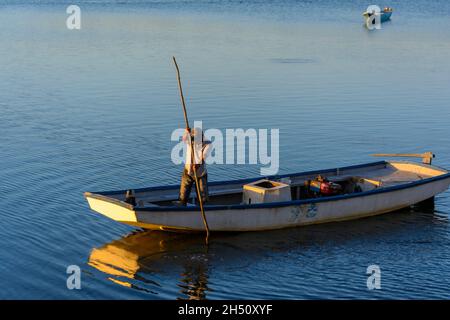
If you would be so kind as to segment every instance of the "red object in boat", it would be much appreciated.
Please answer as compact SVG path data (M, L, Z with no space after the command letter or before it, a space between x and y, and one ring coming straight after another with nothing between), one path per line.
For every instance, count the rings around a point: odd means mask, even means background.
M321 181L314 180L310 182L310 189L315 192L319 193L323 195L334 195L340 192L342 187L338 184L333 182L327 181L326 180L322 181Z

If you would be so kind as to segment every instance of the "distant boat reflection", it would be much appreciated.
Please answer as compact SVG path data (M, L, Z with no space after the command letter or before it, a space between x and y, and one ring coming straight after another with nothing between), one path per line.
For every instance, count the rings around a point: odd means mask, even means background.
M219 291L230 284L216 278L224 273L246 270L253 264L263 261L261 265L271 274L274 267L273 263L285 256L287 252L294 252L303 258L310 255L320 259L320 252L328 248L352 246L351 241L360 242L375 238L381 241L397 237L401 234L410 234L422 226L437 224L448 223L448 217L441 215L431 208L427 210L406 210L394 214L348 222L256 233L220 233L212 235L210 248L205 247L203 234L180 234L152 231L137 231L92 250L88 264L107 275L107 279L119 285L151 294L181 299L207 299L209 294L215 291L210 287L211 277L214 276L214 288Z

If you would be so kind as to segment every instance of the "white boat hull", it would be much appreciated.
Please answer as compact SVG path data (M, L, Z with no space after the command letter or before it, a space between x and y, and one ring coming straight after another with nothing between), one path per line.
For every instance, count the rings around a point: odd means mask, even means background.
M320 198L304 201L292 201L273 206L264 204L259 206L244 206L239 207L225 206L211 207L206 210L206 215L210 231L255 231L268 230L355 219L377 215L398 210L419 203L445 191L450 186L450 177L447 173L440 178L428 179L420 183L414 182L406 183L398 187L388 188L379 192L368 192L325 198ZM99 196L88 194L87 199L92 209L114 220L131 225L148 229L178 231L203 231L204 227L200 212L195 208L185 208L165 209L124 207L120 201L112 203Z
M434 182L430 185L417 186L411 189L406 189L390 192L340 200L289 206L284 207L236 210L222 210L206 212L209 227L211 231L254 231L269 230L338 221L350 220L377 215L405 208L430 198L446 190L450 184L450 180ZM174 229L182 229L194 231L203 231L204 227L201 217L198 211L182 212L154 212L136 211L136 219L141 227L152 229Z

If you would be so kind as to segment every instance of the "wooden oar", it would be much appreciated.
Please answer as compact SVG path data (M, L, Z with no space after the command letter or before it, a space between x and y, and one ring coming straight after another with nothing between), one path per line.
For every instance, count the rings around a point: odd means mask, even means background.
M427 164L431 165L432 161L432 159L436 156L431 152L424 152L426 153L418 154L405 154L401 153L395 154L374 154L371 156L382 157L409 157L422 158L422 162L425 164Z
M201 196L196 169L194 165L193 172L194 170L194 178L196 186L197 197L199 201L200 208L202 217L206 232L206 243L208 246L209 236L209 228L204 210L203 204L203 200ZM191 134L190 129L186 108L185 101L182 88L180 73L178 65L176 61L175 57L172 58L176 68L178 83L180 94L184 115L186 129L189 131L189 135ZM191 160L191 165L193 166L195 162L194 149L194 139L190 136Z

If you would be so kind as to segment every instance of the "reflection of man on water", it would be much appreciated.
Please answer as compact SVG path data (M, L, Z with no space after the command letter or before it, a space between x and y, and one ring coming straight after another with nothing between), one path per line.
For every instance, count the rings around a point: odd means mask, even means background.
M185 269L181 276L182 276L182 284L178 285L183 289L179 292L187 296L189 300L201 300L206 298L206 293L209 289L207 285L208 281L208 270L205 261L191 261L189 264L184 266ZM181 299L186 298L182 296Z
M194 128L191 133L190 129L186 129L185 133L183 136L183 141L187 144L186 161L181 180L179 199L179 204L186 205L195 179L194 169L197 175L199 185L198 187L204 204L208 199L207 174L205 160L209 154L211 145L211 141L205 140L203 132L200 128ZM194 150L194 162L192 163L191 140L193 139L194 144L193 148Z

